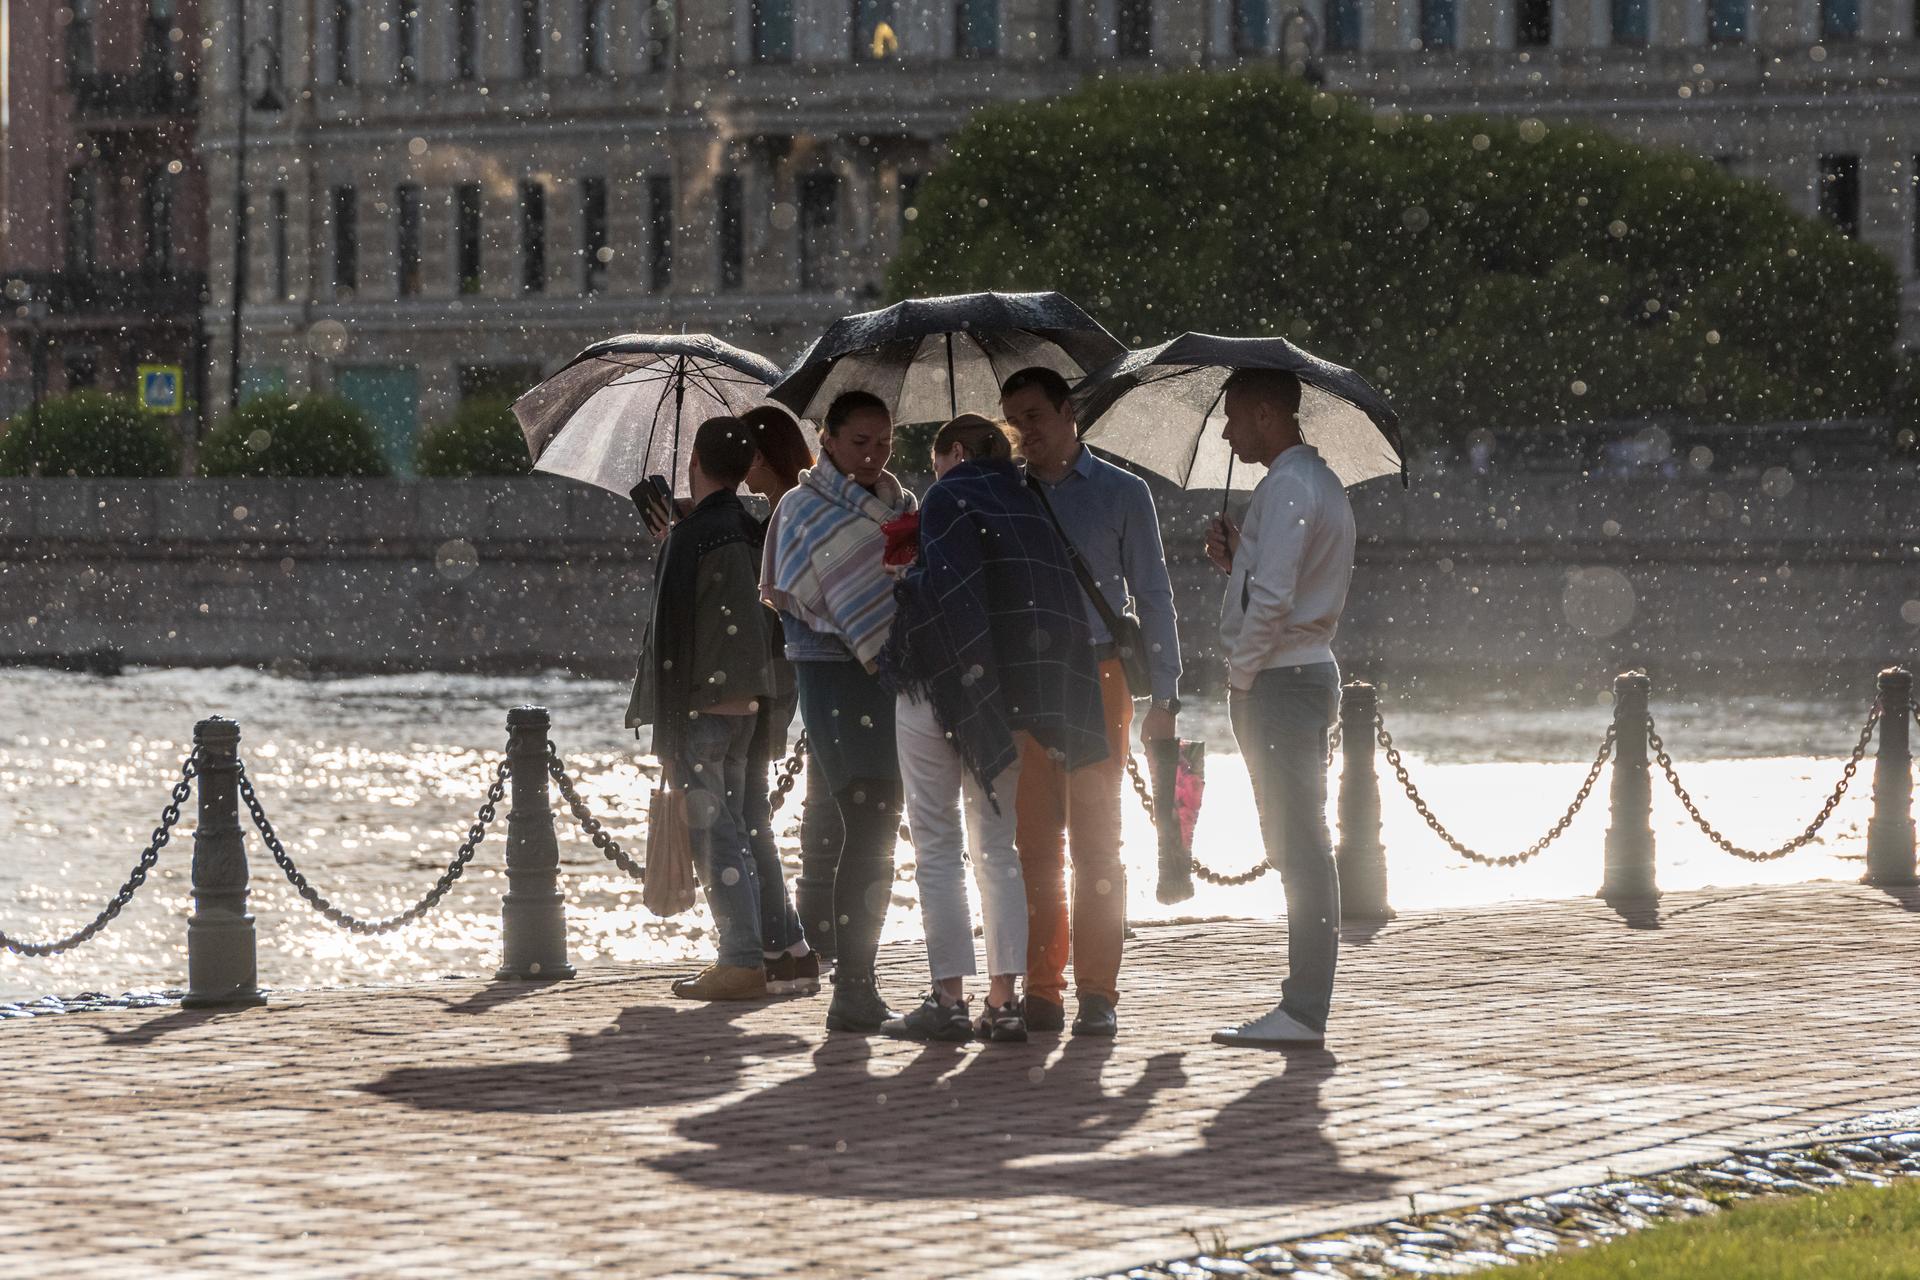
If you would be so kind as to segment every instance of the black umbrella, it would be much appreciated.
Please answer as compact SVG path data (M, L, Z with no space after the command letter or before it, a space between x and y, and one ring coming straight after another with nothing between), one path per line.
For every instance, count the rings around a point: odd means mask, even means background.
M589 346L566 366L515 400L513 409L538 470L568 476L626 495L650 474L665 474L679 496L688 496L683 462L698 424L714 416L735 415L766 400L769 384L779 377L779 369L768 360L704 334L685 335L624 335Z
M803 417L821 420L834 398L847 391L864 390L884 400L897 422L937 421L970 411L998 417L1001 382L1015 371L1032 366L1050 367L1072 383L1124 352L1124 347L1077 305L1059 293L982 293L908 301L837 320L787 372L771 396Z
M1357 372L1321 359L1281 338L1231 338L1189 333L1159 346L1128 353L1089 377L1076 391L1082 438L1087 445L1196 491L1252 489L1266 469L1243 466L1236 475L1233 454L1222 437L1224 383L1236 369L1261 368L1293 372L1303 384L1299 418L1303 441L1317 449L1345 486L1386 475L1407 476L1397 416L1383 396Z

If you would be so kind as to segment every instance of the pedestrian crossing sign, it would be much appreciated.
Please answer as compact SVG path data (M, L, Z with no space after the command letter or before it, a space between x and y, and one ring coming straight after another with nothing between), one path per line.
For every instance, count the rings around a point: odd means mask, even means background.
M181 411L181 393L182 371L179 366L161 365L140 365L138 369L141 407L144 411L159 414L173 414Z

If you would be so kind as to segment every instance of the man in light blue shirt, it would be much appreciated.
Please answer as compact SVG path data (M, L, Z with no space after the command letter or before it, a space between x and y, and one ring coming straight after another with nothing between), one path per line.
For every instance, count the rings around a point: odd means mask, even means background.
M1074 1033L1108 1037L1117 1033L1117 982L1125 933L1126 881L1120 846L1125 763L1130 753L1133 703L1115 638L1095 602L1085 602L1100 668L1109 744L1108 760L1068 774L1031 741L1024 745L1017 805L1017 844L1026 884L1030 915L1026 1016L1030 1031L1060 1030L1064 1024L1064 970L1071 951L1078 1005ZM1142 741L1175 736L1181 662L1173 595L1153 500L1144 480L1095 456L1081 444L1067 382L1056 371L1037 367L1016 372L1002 386L1002 413L1020 433L1030 479L1055 516L1112 614L1138 618L1151 679L1152 706L1142 725ZM1064 882L1069 849L1074 872L1071 911Z

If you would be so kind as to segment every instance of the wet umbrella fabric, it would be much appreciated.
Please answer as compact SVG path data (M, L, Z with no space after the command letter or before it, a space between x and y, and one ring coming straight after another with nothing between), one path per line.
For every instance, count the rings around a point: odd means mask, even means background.
M1303 382L1299 417L1304 442L1315 447L1345 486L1392 474L1407 479L1397 415L1383 396L1357 372L1321 359L1281 338L1232 338L1189 333L1159 346L1129 353L1089 377L1076 391L1083 443L1195 491L1250 491L1265 473L1265 467L1236 463L1220 432L1224 424L1223 389L1227 378L1238 368L1264 368L1292 372Z
M779 368L766 359L706 335L625 335L595 344L517 400L512 407L538 470L578 479L625 496L651 473L668 476L677 496L689 496L685 464L694 431L708 418L739 413L766 400L769 385L779 377Z
M1002 381L1014 372L1032 366L1050 367L1072 383L1124 353L1125 347L1078 306L1060 293L982 293L908 301L837 320L786 373L771 396L803 417L820 420L836 396L852 390L870 391L888 405L896 422L942 421L967 411L998 417Z

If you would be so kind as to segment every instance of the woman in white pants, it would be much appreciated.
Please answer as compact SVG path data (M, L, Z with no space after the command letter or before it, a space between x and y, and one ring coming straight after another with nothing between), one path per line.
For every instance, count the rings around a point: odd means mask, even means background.
M910 1039L1019 1041L1028 1038L1015 987L1026 966L1028 916L1023 877L1014 839L1019 752L1016 736L1029 734L1073 768L1102 759L1107 751L1098 672L1066 549L1015 461L1011 429L974 414L943 425L934 440L935 482L920 510L918 559L899 581L895 625L881 663L883 678L897 691L896 740L929 953L932 988L919 1007L882 1025L885 1033ZM963 861L970 851L980 889L989 980L984 1012L976 1025L969 1017L964 981L978 972Z

